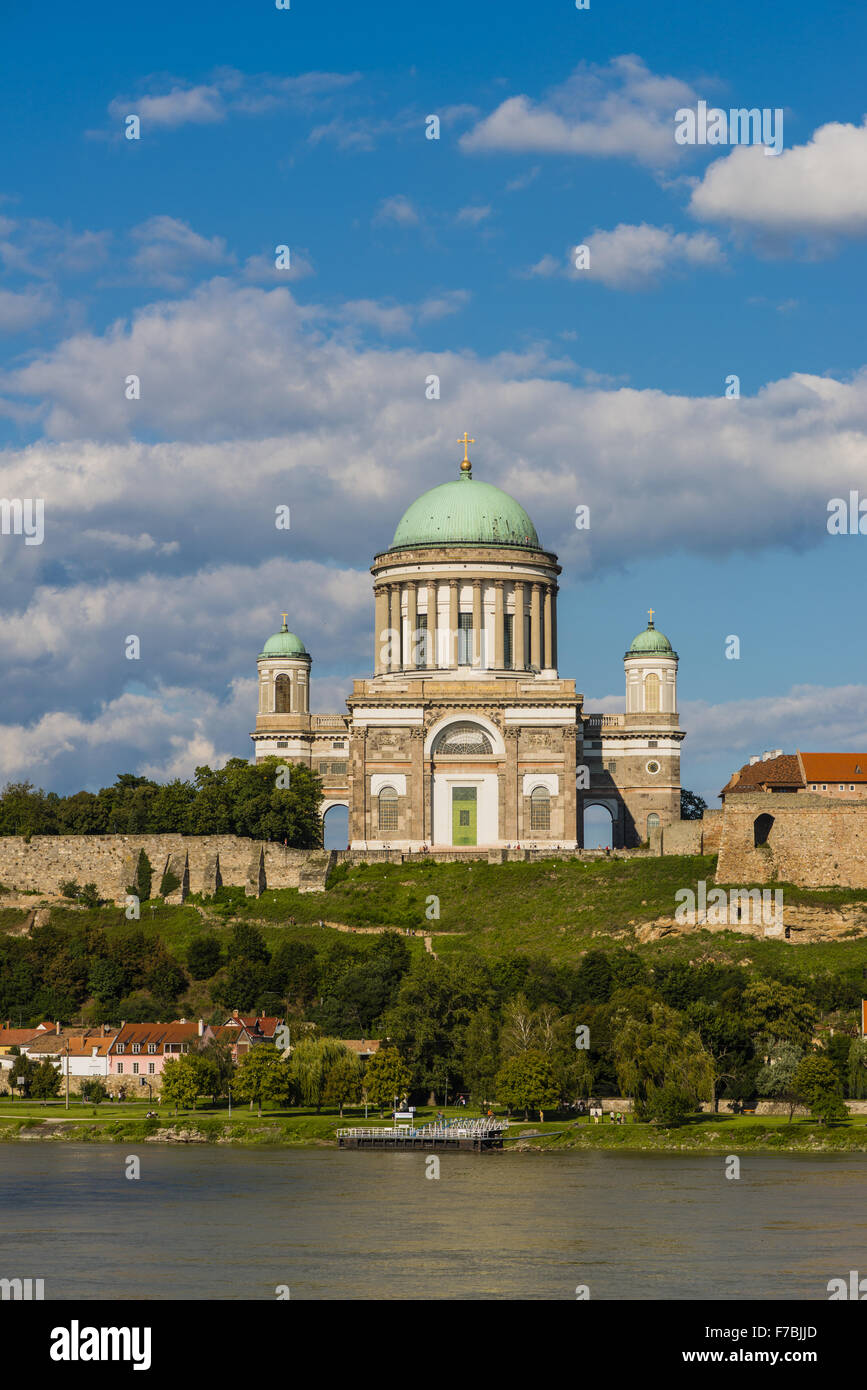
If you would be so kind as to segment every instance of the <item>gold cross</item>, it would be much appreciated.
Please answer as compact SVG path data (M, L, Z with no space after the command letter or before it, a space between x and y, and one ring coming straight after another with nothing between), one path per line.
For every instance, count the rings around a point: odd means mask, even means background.
M469 462L467 449L468 443L476 443L474 439L469 437L467 431L465 431L463 438L458 437L457 443L463 443L464 447L464 456L463 463Z
M648 611L649 616L651 623L652 623L654 611L651 607Z
M284 626L288 623L287 622L288 615L285 611L282 615Z

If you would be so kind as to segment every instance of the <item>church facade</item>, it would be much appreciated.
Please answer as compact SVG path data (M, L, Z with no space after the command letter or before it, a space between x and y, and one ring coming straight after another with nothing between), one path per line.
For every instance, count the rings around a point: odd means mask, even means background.
M626 708L623 714L586 713L574 680L559 675L557 612L559 567L556 555L544 549L525 509L504 491L473 477L465 435L460 475L424 493L403 513L390 546L373 557L374 672L354 682L345 714L310 714L309 702L311 656L286 624L266 642L258 661L259 705L253 737L256 761L270 755L305 764L321 774L324 789L323 814L336 804L348 807L351 849L580 848L583 843L584 811L601 805L611 813L613 846L632 847L647 839L651 830L680 819L680 730L677 709L677 654L651 619L625 652Z

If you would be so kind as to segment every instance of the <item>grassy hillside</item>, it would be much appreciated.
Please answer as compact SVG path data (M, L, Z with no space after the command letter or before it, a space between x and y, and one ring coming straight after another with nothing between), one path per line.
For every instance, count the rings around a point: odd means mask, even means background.
M144 903L140 923L128 923L122 910L111 906L90 911L55 906L51 919L54 926L91 923L116 942L135 929L162 940L169 951L183 963L192 938L211 931L225 945L237 920L257 923L271 952L286 938L307 943L320 950L339 940L366 954L378 938L365 930L343 935L318 921L362 928L410 929L417 934L404 938L413 955L424 952L423 933L432 933L434 951L444 960L475 952L490 958L540 954L557 962L576 964L586 950L626 945L650 962L726 960L784 976L838 974L860 988L867 965L867 934L814 945L759 939L733 931L690 930L650 942L638 941L639 926L673 914L677 890L713 882L715 858L695 856L583 862L571 860L492 865L482 862L438 864L341 866L324 893L301 894L295 890L268 891L259 899L245 897L240 889L224 890L222 903L189 901L180 907ZM867 891L809 890L775 884L783 889L785 903L835 907L849 904L862 909L867 926ZM190 1010L209 1008L208 987L193 983L185 1002ZM0 932L14 930L22 915L13 909L0 912ZM426 908L438 906L438 917L427 917Z

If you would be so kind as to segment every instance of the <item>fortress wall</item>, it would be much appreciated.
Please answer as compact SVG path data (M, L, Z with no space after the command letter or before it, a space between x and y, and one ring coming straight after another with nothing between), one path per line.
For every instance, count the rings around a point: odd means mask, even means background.
M662 852L666 855L697 855L702 853L702 820L681 820L662 827Z
M862 801L846 801L809 794L756 793L730 796L725 804L716 882L733 884L760 883L776 880L804 886L826 886L867 887L867 805ZM766 846L754 846L754 823L763 813L774 817Z
M704 810L702 819L699 823L702 829L702 852L706 854L715 853L719 850L723 819L723 812L722 808Z
M143 848L153 868L152 893L158 895L162 874L169 866L183 884L168 900L180 902L187 892L213 893L220 884L244 887L250 893L259 893L266 887L323 888L330 857L323 851L292 850L284 846L227 835L216 836L144 835L33 836L29 842L23 837L0 836L0 882L9 889L58 895L62 881L95 882L101 897L117 900L123 898L134 877L140 852Z

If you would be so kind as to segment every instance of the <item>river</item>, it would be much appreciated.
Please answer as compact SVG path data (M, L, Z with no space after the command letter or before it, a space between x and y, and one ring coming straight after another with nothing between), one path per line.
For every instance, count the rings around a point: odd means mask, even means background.
M20 1142L0 1145L0 1277L44 1278L46 1299L274 1299L277 1286L287 1286L292 1299L575 1299L577 1286L586 1284L592 1299L827 1299L827 1281L867 1265L867 1155L807 1156L745 1155L739 1180L725 1179L725 1157L587 1152L440 1155L440 1178L427 1178L424 1154L154 1146L124 1147ZM142 1160L139 1180L124 1176L132 1152Z

